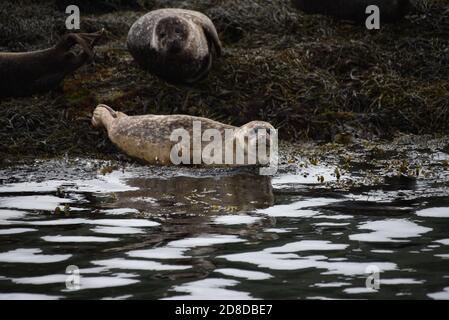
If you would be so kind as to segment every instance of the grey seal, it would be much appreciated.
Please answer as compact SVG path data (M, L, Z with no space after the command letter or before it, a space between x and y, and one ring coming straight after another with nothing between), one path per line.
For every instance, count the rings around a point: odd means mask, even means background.
M209 73L214 57L220 57L222 50L222 46L214 24L206 15L196 11L169 8L152 11L139 18L132 26L129 31L127 41L127 46L135 61L144 69L169 82L192 84L205 78Z
M0 53L0 96L5 97L27 96L36 93L45 92L57 87L67 75L71 74L87 62L92 60L94 56L93 49L99 38L103 35L104 30L94 33L72 33L64 35L58 43L53 47L48 49L36 51L15 53L5 52ZM81 47L82 53L75 53L70 50L77 44Z
M179 143L170 138L173 132L180 129L187 131L189 135L188 145L184 145L185 150L189 149L189 164L195 164L192 158L194 153L193 149L196 148L205 154L205 150L195 146L193 140L195 135L194 122L201 122L201 132L203 139L205 130L210 129L220 132L221 137L225 137L224 141L231 142L231 149L241 145L246 160L249 151L248 145L252 143L261 143L260 136L257 130L264 129L268 134L261 138L266 139L263 143L269 149L270 143L270 136L275 128L265 121L252 121L240 127L224 124L210 119L186 115L151 115L131 116L115 111L107 105L101 104L94 109L92 120L92 125L96 128L105 127L109 138L121 151L134 158L150 164L169 165L173 164L171 154L174 149L178 153L181 149L176 149ZM224 161L216 166L224 165L229 166L249 165L252 163L239 163L234 157L231 163ZM268 164L269 152L267 152L266 158L258 157L255 164ZM200 165L209 165L213 162L203 161ZM227 136L225 129L230 129ZM206 147L202 144L201 148Z

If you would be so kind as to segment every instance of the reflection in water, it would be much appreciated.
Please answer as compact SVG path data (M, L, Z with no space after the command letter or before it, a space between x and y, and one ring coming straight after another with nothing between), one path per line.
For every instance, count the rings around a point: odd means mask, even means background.
M64 166L49 162L36 168L0 170L0 277L0 299L54 299L77 298L126 299L140 298L163 299L203 299L320 298L420 298L449 299L449 242L446 225L449 211L448 188L444 184L432 192L426 183L386 186L383 190L366 188L327 192L317 185L317 175L332 181L332 169L309 166L303 175L282 174L272 179L234 170L210 170L190 169L171 171L148 167L126 167L105 175L99 174L92 160ZM81 277L80 290L66 288L66 268L71 265L78 267ZM374 266L380 271L381 289L377 290L365 287L367 271Z
M126 183L136 190L123 192L117 195L117 200L113 205L121 207L133 208L150 214L154 213L181 214L185 213L194 214L206 214L223 211L231 211L242 212L271 206L274 200L270 178L265 176L259 176L248 174L234 174L236 175L213 176L198 177L180 176L161 178L134 177L126 179Z

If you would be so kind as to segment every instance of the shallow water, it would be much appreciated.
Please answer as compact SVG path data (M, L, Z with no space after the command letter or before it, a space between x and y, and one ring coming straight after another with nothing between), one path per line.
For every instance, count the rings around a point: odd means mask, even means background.
M317 176L325 176L327 181L335 180L333 166L310 166L295 172L283 170L272 178L258 176L253 173L235 170L165 169L129 165L106 174L99 173L100 162L91 160L80 159L73 161L41 161L33 165L0 170L0 299L62 299L66 298L113 299L336 299L392 299L415 298L449 299L449 180L444 176L439 179L421 179L414 182L397 180L377 186L361 186L348 189L317 184ZM380 288L366 288L366 281L372 270L379 270ZM72 279L66 270L79 270L79 288L66 280Z

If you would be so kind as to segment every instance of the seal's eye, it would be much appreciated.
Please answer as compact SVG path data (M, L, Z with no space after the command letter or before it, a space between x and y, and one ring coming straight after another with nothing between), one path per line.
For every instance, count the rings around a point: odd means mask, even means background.
M181 29L180 28L176 28L175 31L176 34L180 34L181 33Z

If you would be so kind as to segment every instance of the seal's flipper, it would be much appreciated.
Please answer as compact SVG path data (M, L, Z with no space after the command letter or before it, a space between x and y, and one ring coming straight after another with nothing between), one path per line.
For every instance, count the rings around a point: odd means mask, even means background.
M108 130L110 126L118 116L118 112L117 112L107 105L103 104L98 104L93 113L91 123L95 128L104 127ZM121 113L120 114L121 117L126 116L125 114Z
M199 71L193 76L185 79L185 83L188 84L193 84L200 81L204 80L208 75L213 61L212 56L213 55L209 55L203 64L203 65Z
M217 32L214 25L211 23L213 22L207 23L203 21L198 21L201 25L209 44L211 44L215 52L217 57L220 57L222 54L222 45Z

